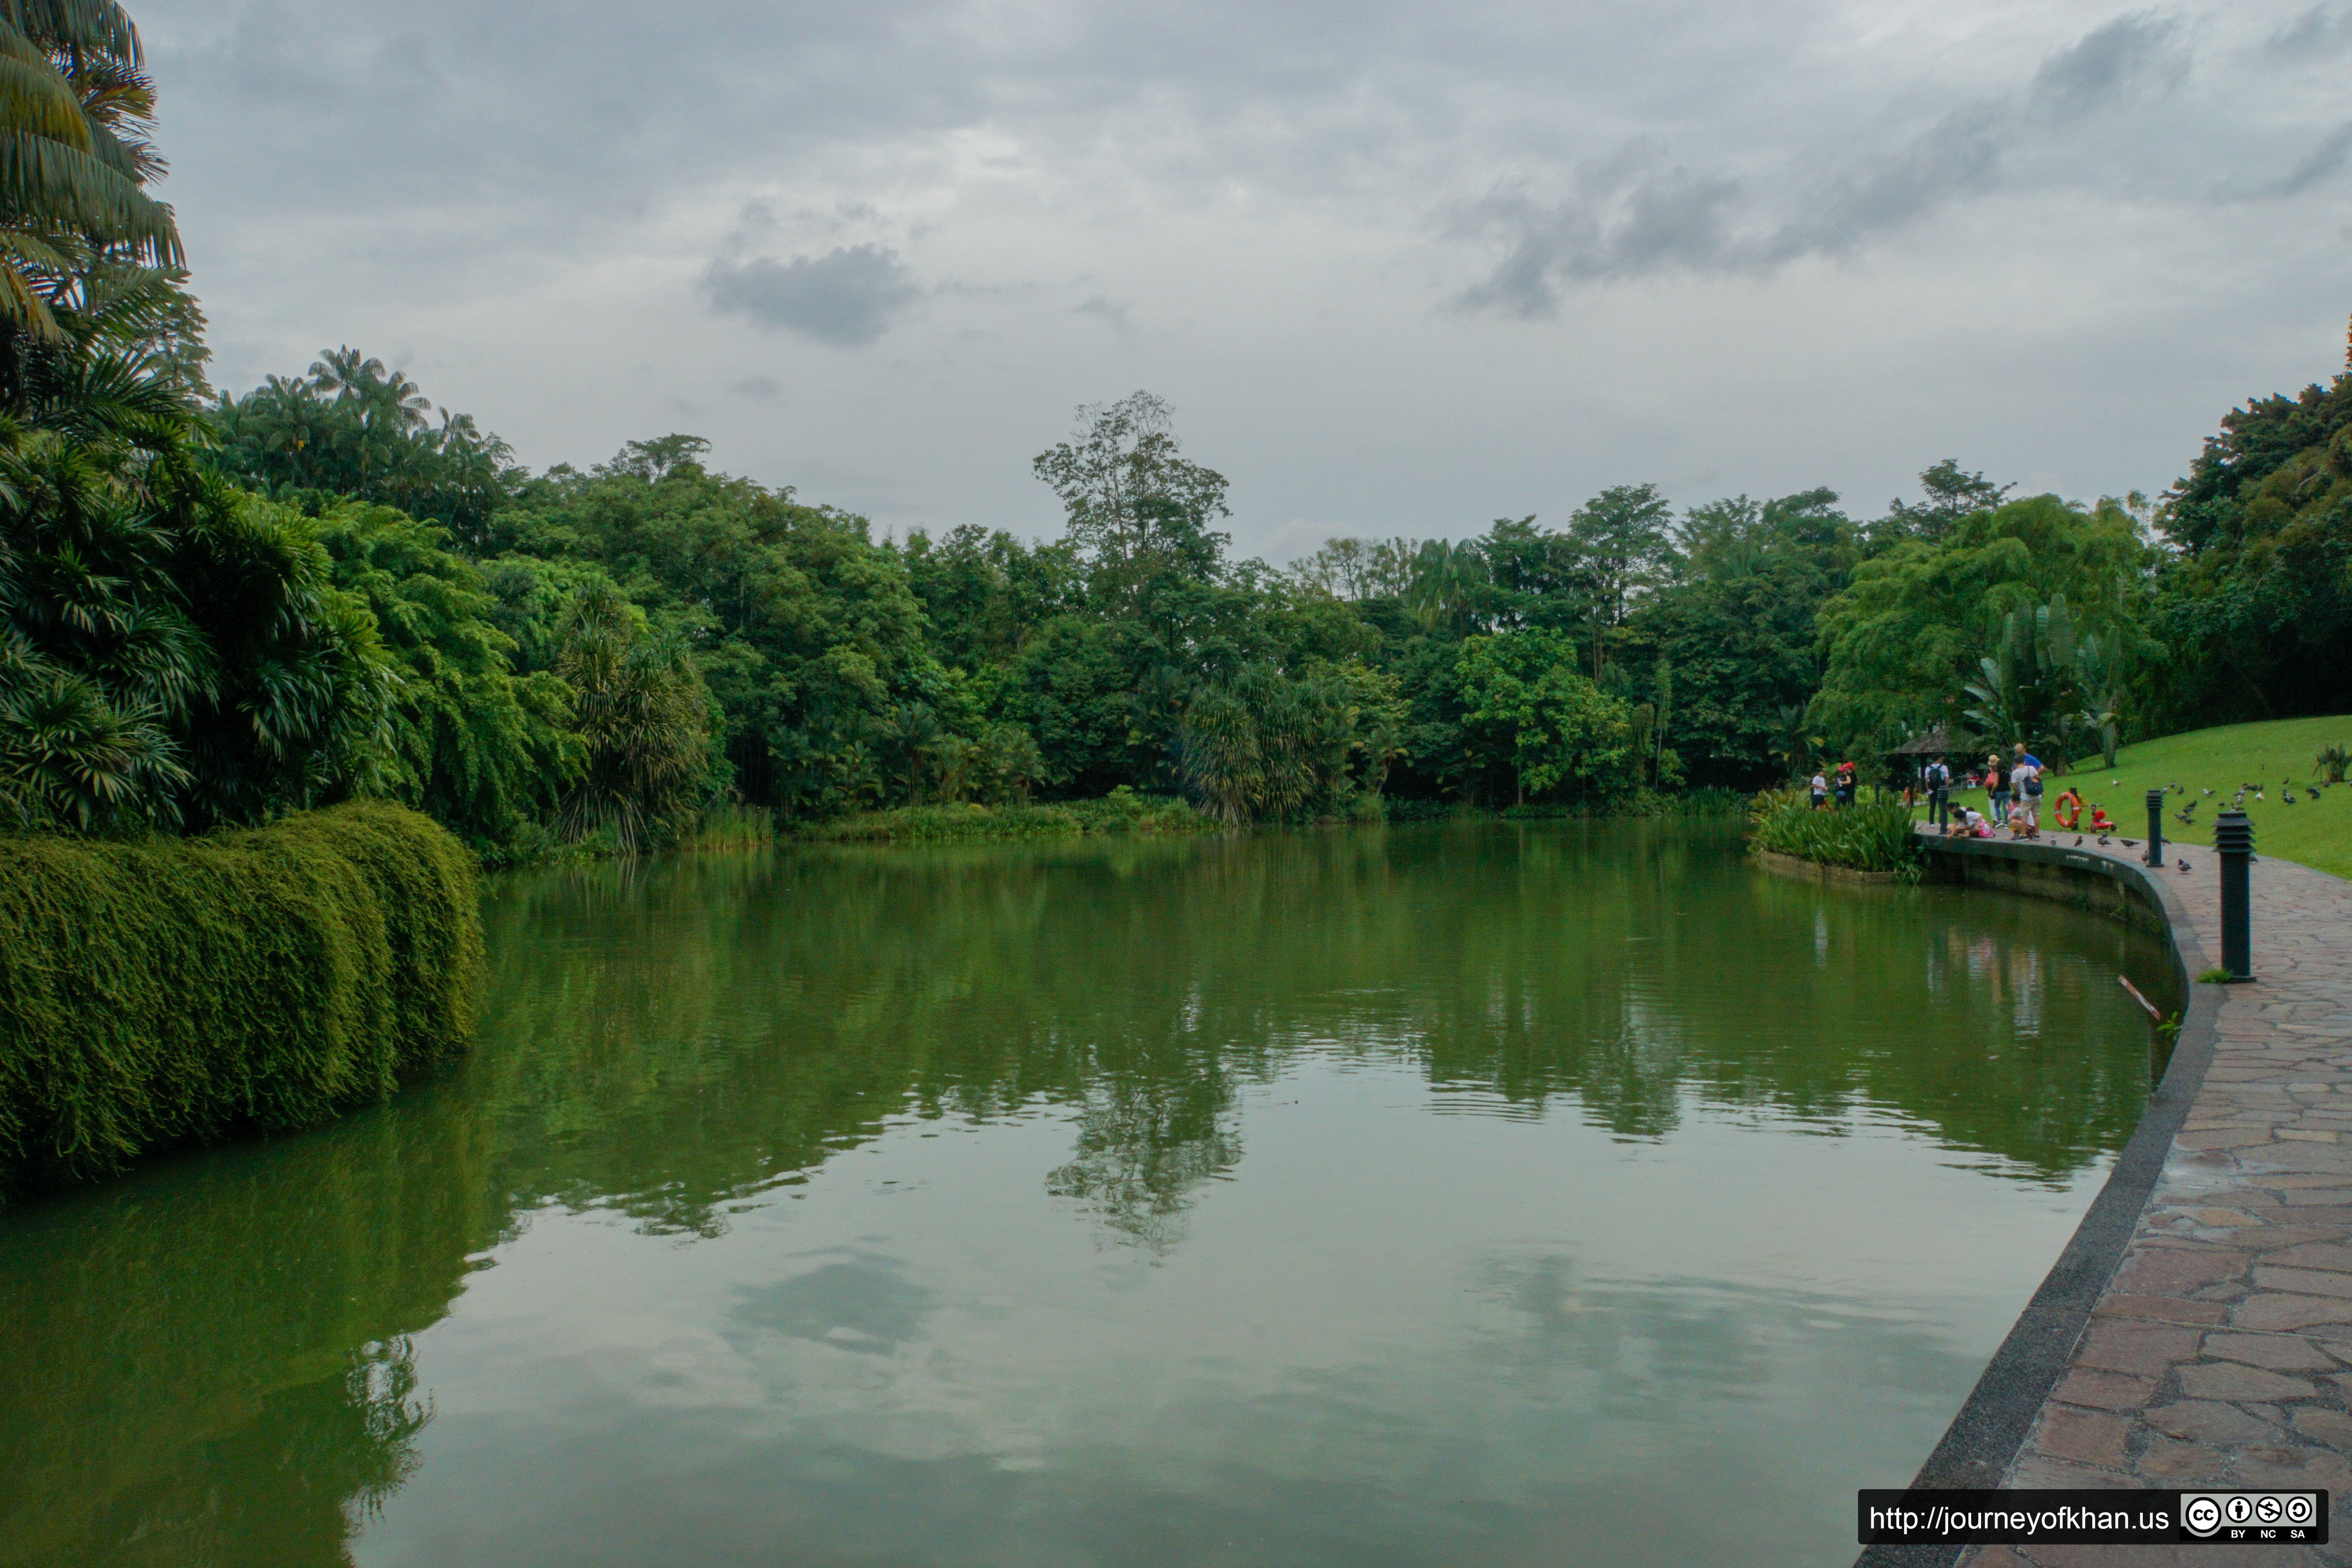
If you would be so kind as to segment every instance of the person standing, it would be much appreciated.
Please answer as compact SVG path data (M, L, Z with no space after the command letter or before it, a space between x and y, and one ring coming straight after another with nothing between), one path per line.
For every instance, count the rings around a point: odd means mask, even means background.
M1843 761L1835 771L1836 804L1841 810L1853 805L1855 778L1854 764L1850 761Z
M2017 759L2011 772L2014 800L2013 811L2022 816L2025 823L2025 837L2038 837L2040 799L2043 792L2043 764L2020 742L2013 748Z
M2010 797L2010 780L1998 752L1988 755L1983 780L1990 808L1990 816L1994 826L2006 826Z
M1923 781L1927 790L1930 824L1939 827L1945 826L1948 818L1950 770L1942 758L1929 760L1923 771Z
M1811 781L1811 796L1812 807L1817 810L1821 809L1826 805L1828 786L1827 781L1822 773L1817 772Z

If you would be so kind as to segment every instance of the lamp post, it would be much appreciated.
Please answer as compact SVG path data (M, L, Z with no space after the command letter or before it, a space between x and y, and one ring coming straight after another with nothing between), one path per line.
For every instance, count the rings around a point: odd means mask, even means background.
M2163 869L2164 862L2161 823L2166 793L2162 788L2151 788L2145 793L2148 816L2147 848L2145 863L2153 868Z
M2252 980L2250 959L2250 910L2249 868L2254 841L2250 818L2241 810L2233 808L2223 812L2216 820L2213 841L2221 860L2221 966L2232 982Z

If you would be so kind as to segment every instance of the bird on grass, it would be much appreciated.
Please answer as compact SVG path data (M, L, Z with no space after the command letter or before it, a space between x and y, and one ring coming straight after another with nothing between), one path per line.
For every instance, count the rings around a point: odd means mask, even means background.
M2290 806L2297 804L2296 798L2291 788L2283 796L2283 804Z
M2202 788L2202 795L2210 797L2215 793L2213 789L2210 788Z
M2315 802L2321 798L2321 793L2318 788L2306 786L2306 792L2310 799Z

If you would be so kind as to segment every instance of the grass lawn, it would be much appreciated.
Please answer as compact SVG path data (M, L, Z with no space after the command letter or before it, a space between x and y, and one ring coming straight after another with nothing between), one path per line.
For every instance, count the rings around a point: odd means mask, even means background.
M2105 768L2096 753L2076 763L2063 780L2053 779L2042 811L2044 841L2056 833L2048 802L2070 785L2083 795L2086 823L2093 805L2102 805L2131 838L2146 835L2145 791L2179 783L2188 793L2168 795L2164 826L2167 839L2210 846L2211 822L2242 784L2261 782L2266 798L2255 801L2250 791L2243 807L2254 825L2256 853L2295 861L2342 877L2352 878L2352 784L2326 786L2313 757L2330 743L2352 746L2352 716L2256 722L2188 732L2121 749L2113 770ZM1955 791L1955 799L1985 811L1983 791ZM2198 802L2193 825L2183 825L2176 815L2189 801ZM2294 780L2296 805L2285 806L2281 783ZM2319 787L2320 800L2311 801L2306 788Z

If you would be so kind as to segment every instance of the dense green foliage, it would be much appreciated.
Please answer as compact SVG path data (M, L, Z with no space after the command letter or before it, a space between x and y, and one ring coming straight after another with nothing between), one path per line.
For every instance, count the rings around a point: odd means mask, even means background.
M1759 848L1811 861L1869 872L1903 874L1916 868L1921 859L1911 810L1895 796L1873 798L1842 810L1814 809L1804 795L1784 791L1761 795L1751 812L1750 842Z
M1182 799L1139 795L1122 786L1103 797L1061 805L988 807L978 805L918 806L853 815L824 824L813 836L824 840L924 842L979 838L1075 837L1081 835L1160 834L1199 832L1217 826L1217 819L1202 814Z
M2165 731L2242 719L2326 714L2346 709L2344 672L2352 662L2352 373L2297 395L2253 399L2230 414L2169 499L2165 517L2179 553L2164 573L2155 616L2157 633L2173 651L2155 688Z
M470 1034L483 963L472 857L429 819L386 803L354 803L259 828L181 839L109 844L55 835L0 837L0 1181L81 1175L111 1168L149 1146L244 1127L308 1127L354 1103L383 1097L406 1076L463 1047Z

